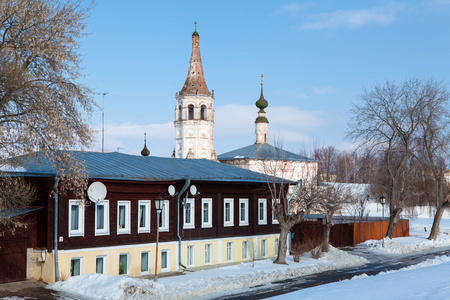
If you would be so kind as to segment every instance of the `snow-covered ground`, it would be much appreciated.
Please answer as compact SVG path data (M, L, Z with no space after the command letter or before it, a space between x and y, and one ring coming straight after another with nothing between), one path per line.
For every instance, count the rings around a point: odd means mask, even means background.
M330 252L318 259L314 259L309 255L305 255L298 264L289 258L288 265L274 265L270 259L207 270L188 272L183 275L161 278L156 283L152 280L121 276L94 274L72 277L63 282L52 284L49 288L70 293L85 299L208 299L233 293L237 290L244 291L250 287L265 284L279 280L297 277L332 269L361 265L367 262L364 258L333 248ZM393 272L382 273L376 276L359 276L353 279L302 290L276 297L278 299L324 299L328 298L339 299L450 299L450 255L427 261L420 264ZM435 242L426 239L433 220L426 210L419 210L414 218L410 219L411 236L386 240L384 249L379 240L369 240L358 247L379 255L396 255L450 246L450 215L445 215L441 225L441 234ZM381 205L373 203L369 205L370 216L381 216Z

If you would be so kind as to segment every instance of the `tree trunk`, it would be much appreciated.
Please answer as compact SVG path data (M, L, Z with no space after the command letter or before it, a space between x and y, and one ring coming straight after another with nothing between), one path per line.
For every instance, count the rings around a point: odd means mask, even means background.
M279 264L287 264L286 262L287 248L287 241L288 235L290 228L288 224L284 224L280 223L280 228L281 230L279 240L278 254L277 258L274 262L274 263Z
M328 252L329 250L329 242L331 227L333 226L332 222L329 222L327 221L324 227L323 237L322 248L322 252Z
M396 224L400 217L401 209L395 209L397 210L392 210L390 214L390 218L388 227L387 231L386 236L387 237L391 239L393 238L395 228Z
M429 237L427 238L430 240L436 240L437 237L440 232L440 222L443 214L446 208L448 207L450 203L448 202L444 203L446 204L440 205L437 209L436 214L435 214L432 226Z

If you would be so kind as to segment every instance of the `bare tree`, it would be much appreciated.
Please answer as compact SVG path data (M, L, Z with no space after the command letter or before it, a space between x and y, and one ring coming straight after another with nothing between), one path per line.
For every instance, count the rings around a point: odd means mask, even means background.
M29 205L36 199L37 195L37 191L35 187L29 183L25 182L23 178L15 178L7 176L0 178L0 226L10 222L14 221L15 218L11 217L12 209Z
M348 125L348 136L358 143L360 147L365 148L374 153L379 153L383 158L383 170L386 176L386 192L390 208L390 220L386 236L392 238L396 224L410 194L406 188L405 183L408 176L407 167L408 161L417 147L415 140L419 125L420 99L426 96L426 92L422 88L423 83L418 80L410 80L398 85L387 81L384 85L375 85L371 91L364 90L361 96L361 103L354 106L352 120Z
M92 6L84 7L81 0L74 1L66 0L59 1L45 0L2 0L0 4L0 158L8 158L8 164L14 164L13 158L23 155L31 156L39 149L40 158L51 162L61 178L63 187L75 190L80 197L87 181L82 177L82 166L65 150L88 147L92 140L92 133L86 121L95 107L91 90L78 81L83 77L81 73L81 58L78 52L80 38L83 36L84 23Z

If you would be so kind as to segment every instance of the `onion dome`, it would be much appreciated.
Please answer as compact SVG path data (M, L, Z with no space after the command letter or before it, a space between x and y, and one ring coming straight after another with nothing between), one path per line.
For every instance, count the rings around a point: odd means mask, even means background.
M144 147L141 152L141 155L144 156L148 156L150 155L150 151L148 149L146 145L146 133L144 133Z
M268 102L264 99L263 92L263 74L261 74L261 93L260 98L256 101L256 105L260 110L260 112L265 112L264 109L268 106Z

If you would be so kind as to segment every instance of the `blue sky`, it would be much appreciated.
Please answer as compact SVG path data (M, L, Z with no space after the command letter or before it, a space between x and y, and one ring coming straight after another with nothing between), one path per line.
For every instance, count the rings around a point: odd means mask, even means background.
M398 82L412 78L433 78L448 83L450 66L450 0L410 1L281 1L256 0L235 1L146 1L98 0L87 22L86 38L82 39L80 52L83 56L84 82L98 93L109 92L105 97L105 150L139 154L143 146L144 132L147 132L147 144L153 156L171 156L174 146L174 120L175 93L181 89L185 81L191 50L191 36L197 20L205 78L209 89L215 91L215 151L219 154L254 143L254 122L258 110L254 105L260 94L260 75L264 73L264 95L270 104L266 110L269 121L270 144L283 144L284 149L297 152L305 147L332 145L344 150L351 147L345 137L346 125L351 116L349 112L364 88L389 80ZM101 150L101 114L98 110L90 120L96 131L97 142L92 146L92 150ZM98 95L94 98L101 106L102 96Z

